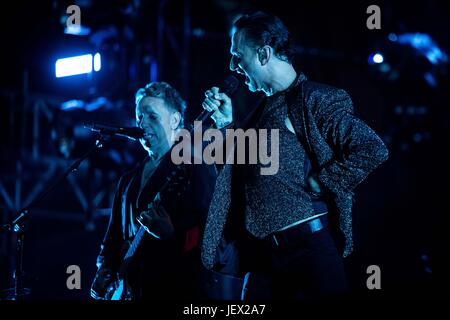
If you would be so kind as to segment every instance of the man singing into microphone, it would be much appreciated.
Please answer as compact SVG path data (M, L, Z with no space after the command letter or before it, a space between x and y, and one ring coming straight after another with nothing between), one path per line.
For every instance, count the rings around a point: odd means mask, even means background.
M198 243L205 221L215 181L215 168L205 165L189 165L181 171L175 171L169 151L176 140L177 133L183 126L185 103L177 91L166 82L153 82L136 92L136 124L146 132L139 142L148 153L145 160L133 170L124 174L119 181L115 196L109 225L97 261L98 270L91 288L91 297L98 299L110 299L119 272L124 273L132 300L193 298L200 297L202 292L198 279L201 266ZM146 231L124 271L122 266L124 253L128 251L126 244L134 239L141 225ZM170 186L159 193L160 187L172 176Z
M230 51L231 55L230 69L245 77L249 91L262 91L266 97L243 126L247 128L279 129L279 171L273 175L260 175L261 164L230 165L225 163L218 177L205 229L202 251L202 259L205 267L224 273L242 275L249 271L247 292L243 298L295 298L327 296L346 292L347 285L342 258L349 255L352 250L351 208L353 191L374 169L387 159L388 152L382 140L362 121L354 115L351 98L344 90L306 80L306 76L293 67L289 33L285 26L279 18L262 12L241 16L234 25ZM220 88L214 87L207 91L203 106L206 110L215 111L213 118L218 128L233 126L232 100ZM232 252L233 247L237 249L239 261L223 253ZM263 290L252 291L252 284L264 284Z

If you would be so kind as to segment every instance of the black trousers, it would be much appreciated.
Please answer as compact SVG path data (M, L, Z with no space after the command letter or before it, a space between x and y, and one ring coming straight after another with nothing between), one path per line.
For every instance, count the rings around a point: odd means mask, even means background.
M245 300L302 299L342 296L347 290L347 282L342 259L339 255L329 229L326 227L316 232L298 232L286 242L276 246L269 239L261 240L257 239L248 234L240 242L241 267L252 272L247 285L245 295Z

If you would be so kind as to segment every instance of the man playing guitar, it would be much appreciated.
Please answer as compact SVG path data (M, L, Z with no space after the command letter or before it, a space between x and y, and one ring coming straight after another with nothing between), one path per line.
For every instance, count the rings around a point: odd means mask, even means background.
M202 164L194 165L175 166L171 161L170 150L176 140L177 133L183 126L185 103L177 91L165 82L153 82L136 92L136 115L137 125L145 131L144 137L140 139L141 146L149 153L145 160L133 170L124 174L119 181L115 196L109 225L97 261L98 269L91 288L91 296L96 299L134 299L138 300L157 299L177 299L202 297L199 278L202 268L200 261L198 244L206 218L215 182L215 171L213 167Z

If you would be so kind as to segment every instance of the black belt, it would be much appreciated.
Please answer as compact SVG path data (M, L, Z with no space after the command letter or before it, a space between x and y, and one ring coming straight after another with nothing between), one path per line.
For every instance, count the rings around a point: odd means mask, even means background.
M286 246L292 243L299 242L299 239L305 238L309 235L328 227L328 223L327 214L321 216L305 222L296 225L284 230L275 232L265 238L270 243L271 247L276 248L281 248Z

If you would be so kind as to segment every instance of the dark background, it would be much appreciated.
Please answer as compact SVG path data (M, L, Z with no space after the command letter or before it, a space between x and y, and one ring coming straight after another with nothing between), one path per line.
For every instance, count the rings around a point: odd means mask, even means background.
M446 223L449 210L448 164L449 94L448 62L431 63L416 49L388 40L389 34L421 33L429 35L440 49L449 53L449 22L446 1L427 0L414 2L363 1L351 3L340 1L236 1L180 1L96 1L57 1L11 2L1 10L0 26L2 46L0 81L0 222L4 223L19 209L29 204L48 181L52 181L95 143L96 135L83 128L83 122L91 121L134 126L134 93L151 80L164 80L178 88L188 103L187 121L192 120L201 110L203 92L223 79L229 72L229 28L239 12L254 9L263 9L278 15L292 31L297 53L294 65L312 80L346 89L353 99L356 113L378 133L390 148L390 159L357 188L354 208L355 252L346 261L353 294L359 297L414 297L418 298L443 297L448 283L448 236ZM32 299L88 299L90 285L96 270L95 261L107 224L114 189L121 174L145 156L137 143L125 139L111 142L81 165L80 169L31 210L31 219L25 242L24 266ZM56 79L54 72L55 59L80 54L97 52L102 54L102 68L98 73ZM0 237L0 289L10 288L14 267L14 235L4 232ZM89 36L64 35L65 10L72 3L81 7L81 23L92 28ZM236 119L242 118L261 96L248 92L242 81L234 100ZM82 289L69 291L66 286L66 267L74 264L80 266L82 273ZM370 265L380 265L382 289L377 292L366 289L366 268ZM381 9L381 30L368 30L366 7L376 3ZM63 110L61 103L73 99L84 100L84 107ZM368 64L368 56L379 51L386 57L383 65ZM425 80L425 74L431 74L436 81L430 83ZM97 105L91 103L102 97Z

